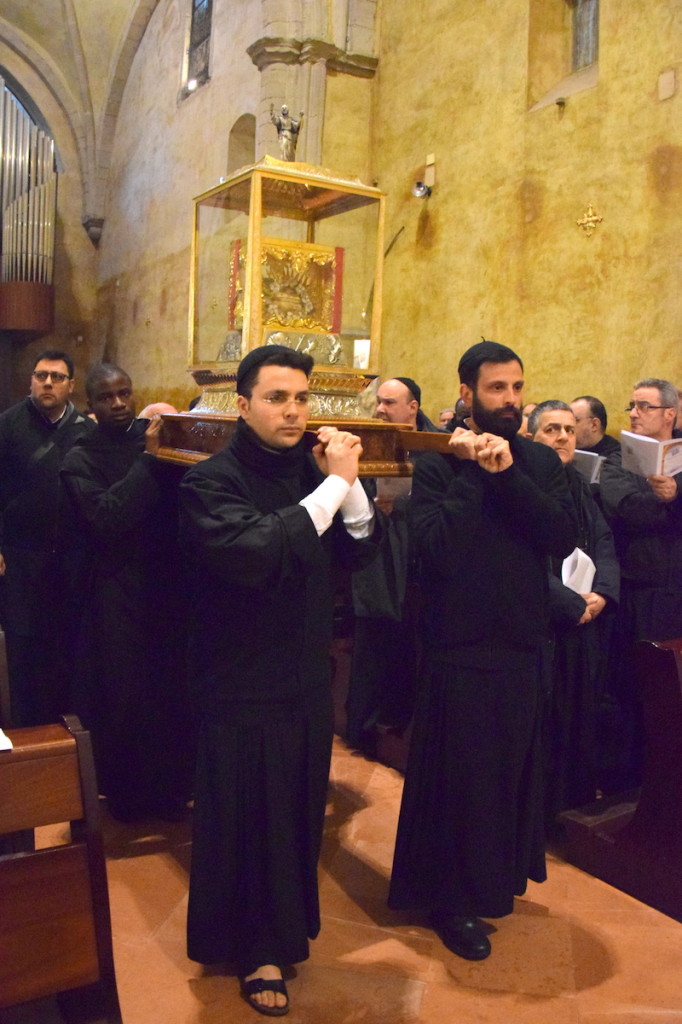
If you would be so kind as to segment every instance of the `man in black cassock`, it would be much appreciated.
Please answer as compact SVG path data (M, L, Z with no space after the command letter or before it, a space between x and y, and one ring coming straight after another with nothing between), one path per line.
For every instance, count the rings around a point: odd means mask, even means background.
M193 736L186 685L186 613L178 543L177 472L154 457L159 447L160 416L137 420L130 376L117 366L102 363L91 370L86 381L87 402L97 418L97 429L74 447L64 461L61 474L64 497L61 521L61 547L70 580L74 659L70 705L91 732L100 793L106 795L110 813L124 821L157 817L174 820L185 816L193 762Z
M558 400L549 400L538 404L529 417L528 431L533 440L553 448L563 463L576 514L579 532L577 546L593 562L594 576L589 585L577 590L570 580L563 582L563 561L553 558L549 575L550 620L553 632L548 670L549 691L547 703L545 805L548 834L554 831L558 812L571 808L578 808L596 799L600 758L598 752L598 708L604 696L614 615L620 596L620 572L612 533L593 497L590 485L573 464L577 439L577 417L570 405Z
M308 939L317 936L320 924L316 874L325 807L332 734L329 643L332 623L333 567L340 563L352 569L374 555L375 514L357 478L360 441L355 435L326 426L320 429L311 455L304 438L312 357L277 344L253 349L241 362L237 375L239 420L228 448L190 469L181 486L183 536L195 579L190 657L193 667L199 734L188 923L188 956L203 963L231 962L239 973L245 998L259 1012L273 1016L288 1012L282 968L308 958Z
M542 688L539 667L541 648L547 637L547 557L566 557L576 545L576 528L563 467L554 451L520 437L523 378L522 361L509 347L485 340L469 349L459 363L461 394L470 409L471 430L456 429L451 438L452 455L425 453L416 464L412 494L413 542L424 594L424 656L400 817L389 900L392 908L425 911L447 948L470 960L484 959L491 947L479 917L499 917L512 912L514 896L524 893L528 879L545 880L541 761Z
M64 456L77 439L95 428L91 421L73 406L74 368L70 355L58 350L46 350L37 357L31 376L29 395L0 415L0 618L5 632L11 705L11 722L16 728L50 722L69 709L65 705L66 667L63 630L64 595L61 591L53 557L58 510L59 470Z
M622 571L622 595L616 622L613 664L611 668L611 694L620 715L619 744L621 759L603 788L610 793L641 785L644 749L642 708L631 645L641 640L664 641L682 636L682 473L642 475L623 469L620 453L614 453L603 466L600 478L600 495L605 515L613 531ZM679 436L675 426L679 401L677 389L670 381L658 378L646 378L635 383L628 408L631 432L661 443Z
M372 480L364 481L365 490L387 516L382 558L377 558L368 567L353 574L352 590L355 619L352 661L346 705L347 719L346 740L372 758L376 755L378 734L388 732L402 733L410 723L413 714L418 655L417 623L418 615L418 593L413 577L408 544L409 479L388 480L388 495L385 481ZM421 388L412 378L397 377L384 380L377 390L375 418L389 423L408 424L418 431L434 431L438 430L421 409ZM420 457L423 452L409 452L410 462Z
M576 419L576 445L578 449L590 452L606 458L621 450L620 442L606 433L607 423L607 414L605 406L598 398L588 395L583 395L573 400L570 404Z

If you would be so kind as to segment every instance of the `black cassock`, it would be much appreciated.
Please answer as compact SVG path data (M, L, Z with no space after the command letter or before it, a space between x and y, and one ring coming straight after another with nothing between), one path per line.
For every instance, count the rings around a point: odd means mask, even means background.
M335 567L355 568L374 555L375 541L353 541L338 515L329 530L319 538L308 511L297 502L315 489L323 477L301 443L283 453L263 449L252 430L240 420L229 448L191 469L181 485L182 532L195 579L190 653L199 729L193 848L188 917L188 953L202 963L232 962L243 975L266 963L288 965L308 957L308 939L317 936L320 924L316 874L324 818L332 734L329 642L331 638Z
M526 891L527 879L545 880L543 833L541 728L543 707L540 667L541 647L547 643L547 556L566 557L576 545L575 517L562 465L553 450L515 435L510 444L515 463L502 473L488 473L472 461L427 452L416 462L411 504L412 536L424 598L424 665L420 675L414 724L396 843L389 902L394 908L488 917L504 916L513 910L513 897Z
M578 545L595 563L596 571L591 590L607 599L607 605L595 621L578 626L586 607L584 599L561 582L561 561L553 558L550 576L550 617L554 634L551 649L551 681L547 710L547 762L545 792L547 825L551 827L557 814L562 810L579 807L595 799L600 766L605 752L598 749L599 708L605 692L614 613L620 596L620 572L612 533L592 496L589 485L573 466L567 465L565 469L577 516L579 530Z
M0 579L0 619L5 633L13 726L20 727L52 722L66 710L66 660L58 641L50 640L50 657L45 656L46 638L60 638L62 633L63 595L60 591L54 555L58 512L59 470L66 453L80 437L94 430L94 423L71 406L56 423L50 422L33 403L29 396L0 415L0 546L6 562L6 572Z
M70 645L73 651L70 710L77 712L92 735L100 792L107 795L113 812L122 817L177 816L189 796L194 744L186 682L186 598L178 544L177 499L177 471L144 453L144 436L149 420L135 420L128 431L97 429L69 452L60 471L64 495L60 518L60 547L70 595Z

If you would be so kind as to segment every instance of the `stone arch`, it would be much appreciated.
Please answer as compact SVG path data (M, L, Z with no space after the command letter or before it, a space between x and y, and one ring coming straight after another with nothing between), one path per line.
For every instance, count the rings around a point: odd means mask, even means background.
M256 159L256 117L251 114L243 114L234 123L229 133L227 171L228 175L242 167L252 164Z
M100 118L98 134L99 141L93 200L93 216L103 216L104 196L107 176L110 166L116 123L126 82L138 48L159 0L137 0L131 5L125 30L122 34L118 53L112 62L106 94L107 98Z
M35 47L29 38L19 29L0 18L0 43L4 44L18 62L11 68L7 66L10 77L31 99L34 104L43 112L44 106L34 88L29 85L26 79L39 80L63 113L77 153L80 177L83 182L85 172L84 149L82 144L85 128L78 110L78 105L60 69L43 50ZM59 150L58 141L52 126L48 125L51 134L55 136L55 141ZM8 63L0 51L0 61L4 66Z
M137 49L159 0L136 0L131 4L125 29L121 36L117 53L112 61L106 94L107 98L97 124L89 90L86 61L73 0L63 0L63 9L71 48L78 73L77 92L71 88L61 70L48 54L38 47L17 27L0 18L0 38L41 80L64 112L76 146L82 189L82 218L85 225L99 221L101 226L107 174L109 169L116 122L125 85Z

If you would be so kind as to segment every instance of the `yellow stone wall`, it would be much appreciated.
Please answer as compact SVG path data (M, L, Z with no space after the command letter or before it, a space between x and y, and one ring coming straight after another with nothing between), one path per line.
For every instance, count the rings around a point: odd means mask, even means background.
M483 334L517 347L526 364L528 399L596 393L610 409L613 432L628 424L621 411L635 378L658 374L681 384L682 115L678 85L672 98L659 99L659 75L682 72L682 8L677 0L601 0L600 54L595 86L578 89L575 80L566 79L563 106L541 100L568 72L570 21L558 0L434 1L427 7L380 0L378 73L374 79L328 73L321 164L375 182L388 193L386 245L397 239L385 261L382 375L409 374L421 383L427 413L451 403L457 392L456 366L462 352ZM226 174L228 133L241 114L259 115L260 74L244 51L260 32L260 5L249 1L215 6L212 81L183 103L176 102L184 25L178 0L161 0L151 19L128 81L117 126L105 229L100 249L99 346L128 367L144 400L167 399L182 406L196 389L185 373L192 198ZM415 200L409 190L433 152L437 182L429 200ZM602 220L590 238L577 224L591 202Z
M210 82L182 101L179 97L188 5L175 0L161 0L152 16L132 66L118 118L109 185L109 198L100 250L99 324L101 345L108 358L121 363L131 374L140 406L150 401L164 400L184 409L198 390L188 371L188 316L193 197L216 185L228 171L229 131L243 114L256 115L260 74L245 51L259 30L259 6L247 0L214 5Z
M680 284L682 229L682 115L680 95L658 100L658 77L667 70L682 71L682 7L674 0L601 0L599 79L596 87L569 96L562 108L554 103L530 112L529 55L536 89L544 61L558 69L560 55L554 38L543 51L541 0L500 0L492 5L473 0L436 0L427 8L385 0L381 5L379 69L376 85L372 170L388 197L387 240L404 228L385 265L382 373L411 375L422 385L427 412L448 405L457 391L456 367L460 354L483 334L516 347L525 360L528 400L596 393L610 409L612 430L628 425L621 411L633 381L641 376L664 376L682 385L682 302ZM428 201L411 198L410 188L430 152L436 155L436 186ZM603 219L590 238L576 225L590 202ZM548 10L560 0L543 0Z
M376 84L370 79L330 71L327 77L326 110L322 139L323 165L341 176L349 176L358 178L367 184L371 184L372 172L370 161L370 136L372 121L372 95Z

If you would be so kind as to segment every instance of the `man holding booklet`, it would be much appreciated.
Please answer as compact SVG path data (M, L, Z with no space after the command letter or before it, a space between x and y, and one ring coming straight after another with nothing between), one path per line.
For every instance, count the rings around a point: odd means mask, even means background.
M546 744L545 811L546 827L550 837L554 832L556 815L563 810L580 806L595 800L601 761L598 745L598 707L603 695L613 614L619 599L619 570L612 535L592 495L590 485L574 465L577 436L577 418L570 405L558 400L549 400L538 404L529 417L528 426L531 439L554 449L562 461L575 511L579 530L576 550L564 560L552 558L549 579L549 608L552 633L548 671L549 691L546 709L545 738Z
M621 562L622 590L619 614L619 649L622 653L613 676L630 734L632 755L622 784L636 783L640 774L641 744L636 688L629 648L633 642L643 639L662 641L682 636L682 472L682 465L674 456L681 446L674 441L674 431L679 399L676 387L666 380L647 378L636 383L628 409L631 431L622 433L622 462L614 456L603 465L600 488L603 507L613 529ZM652 466L637 460L633 451L651 445L656 457Z

